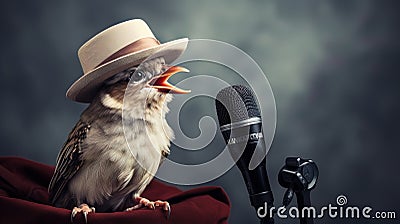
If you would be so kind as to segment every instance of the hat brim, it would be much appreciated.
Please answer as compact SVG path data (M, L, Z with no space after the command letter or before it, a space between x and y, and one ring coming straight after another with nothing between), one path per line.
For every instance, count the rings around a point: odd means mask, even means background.
M122 56L104 64L85 74L73 83L67 91L66 96L71 100L84 103L90 103L97 93L105 80L120 72L129 68L140 64L149 57L153 58L163 56L167 64L170 64L178 58L186 49L188 42L188 38L182 38L176 40L164 43L151 48L146 49Z

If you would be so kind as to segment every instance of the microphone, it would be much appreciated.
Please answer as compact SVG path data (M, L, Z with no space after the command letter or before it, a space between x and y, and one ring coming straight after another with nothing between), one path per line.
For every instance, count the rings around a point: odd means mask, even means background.
M235 85L223 89L218 93L215 102L221 132L228 146L229 152L235 161L244 179L248 191L251 204L256 210L258 216L261 220L261 223L274 223L270 209L273 205L273 195L270 186L266 170L266 150L263 137L261 116L258 108L257 103L252 91L247 87L240 85ZM260 208L265 209L263 217L260 217Z

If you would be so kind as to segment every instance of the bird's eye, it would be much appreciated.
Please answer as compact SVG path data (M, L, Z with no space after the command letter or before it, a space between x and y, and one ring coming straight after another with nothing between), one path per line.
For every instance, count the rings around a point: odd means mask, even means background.
M145 78L145 74L144 73L140 71L136 72L134 71L130 71L129 76L131 78L129 78L132 82L136 83L141 81Z

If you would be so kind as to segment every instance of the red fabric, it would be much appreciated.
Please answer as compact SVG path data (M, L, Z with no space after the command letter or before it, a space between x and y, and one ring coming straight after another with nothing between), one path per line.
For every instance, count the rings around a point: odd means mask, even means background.
M0 157L0 223L70 223L70 210L54 207L49 205L48 198L47 187L52 175L54 168L50 166L20 158L10 157ZM164 212L160 209L153 210L145 208L127 212L101 213L88 214L88 224L94 224L117 223L119 224L130 223L226 223L229 215L230 205L229 199L221 187L201 187L186 191L182 191L175 187L166 185L156 180L153 180L142 195L151 200L167 200L171 206L171 217L167 220ZM75 223L84 223L83 215L78 214L75 219Z

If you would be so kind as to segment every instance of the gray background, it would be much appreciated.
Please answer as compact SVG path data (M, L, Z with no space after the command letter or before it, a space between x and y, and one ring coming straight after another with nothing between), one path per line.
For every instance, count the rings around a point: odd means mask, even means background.
M129 18L141 17L148 22L160 40L165 41L181 37L217 39L236 45L255 59L267 75L275 94L278 115L276 136L269 154L268 170L277 205L279 205L284 191L277 183L277 174L286 156L298 155L315 160L320 168L320 178L317 188L312 192L313 203L317 206L334 204L338 195L345 194L351 205L370 206L377 210L396 211L399 217L399 178L398 173L400 108L399 47L399 4L395 1L249 1L193 1L189 2L169 1L41 1L10 1L0 9L1 38L0 71L0 123L0 156L19 156L49 164L54 164L58 151L85 106L65 99L65 91L73 81L81 75L81 69L76 54L78 47L91 36L106 27ZM232 203L230 223L256 223L254 211L249 205L246 190L236 167L220 178L206 185L222 185L229 195ZM326 218L315 223L395 223L395 220L351 220ZM183 130L190 130L194 122L182 113ZM173 157L180 161L186 161L185 153L173 149ZM276 220L276 223L298 223L297 220ZM205 101L186 105L192 106L210 103ZM214 144L223 144L220 140Z

